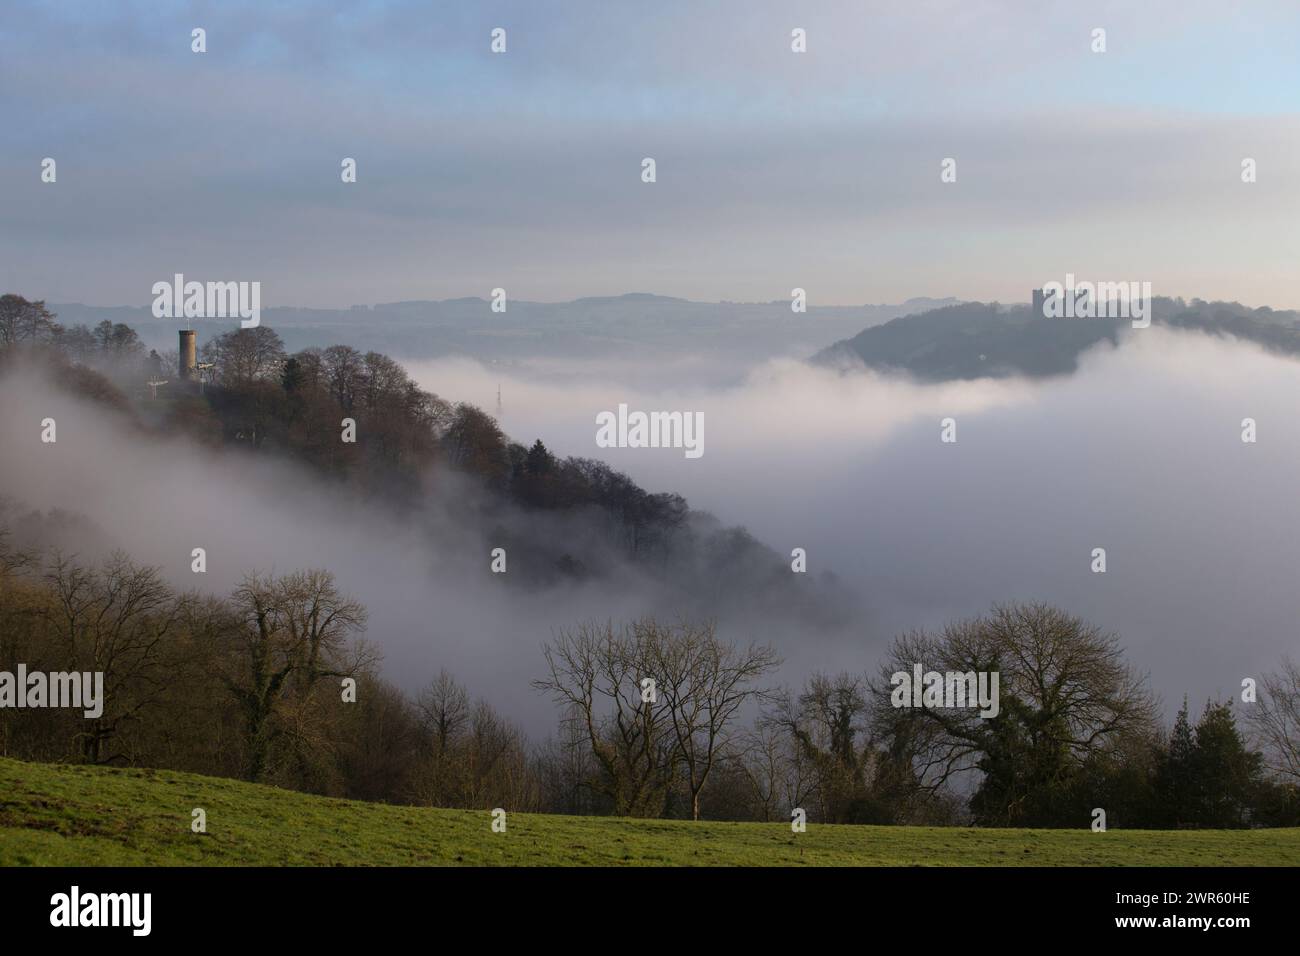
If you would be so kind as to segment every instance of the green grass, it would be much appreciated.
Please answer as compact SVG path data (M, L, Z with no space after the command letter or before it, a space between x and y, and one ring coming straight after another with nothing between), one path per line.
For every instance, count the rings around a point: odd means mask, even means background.
M1105 866L1128 865L1300 865L1300 829L1257 831L1072 831L809 825L806 834L792 834L788 824L706 823L510 814L506 834L491 833L489 812L399 807L318 797L262 786L171 771L34 764L0 758L0 865L797 865L1030 865ZM206 809L207 834L191 833L191 810Z

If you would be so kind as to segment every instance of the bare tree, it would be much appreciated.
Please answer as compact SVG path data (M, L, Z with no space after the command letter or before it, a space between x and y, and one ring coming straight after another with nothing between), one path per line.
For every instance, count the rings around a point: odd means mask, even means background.
M38 556L29 550L15 550L8 544L12 533L6 528L0 527L0 583L34 565ZM7 499L0 498L0 509L6 504Z
M351 413L365 386L365 373L363 355L351 346L336 345L327 348L320 354L325 380L330 393L341 410L346 413Z
M934 791L957 772L976 767L984 777L971 805L978 819L1003 825L1024 819L1034 805L1046 798L1086 760L1113 755L1135 736L1150 734L1155 723L1156 704L1144 678L1126 666L1118 639L1075 617L1043 604L996 606L988 616L947 626L939 635L917 632L897 638L872 690L874 731L898 761L909 761L921 787ZM982 672L999 675L1000 713L992 719L982 718L978 707L893 707L891 699L893 673L910 673L917 664L937 672Z
M103 672L104 707L100 716L88 720L78 736L81 755L91 763L110 762L121 757L108 748L111 740L163 696L179 662L169 653L175 646L171 639L184 605L161 578L157 569L136 565L120 552L114 554L99 568L87 568L56 554L45 576L56 597L51 612L55 630L64 643L63 666L73 671Z
M534 768L544 792L543 802L550 812L574 814L591 814L597 811L598 804L591 784L596 768L589 744L585 736L581 715L573 707L560 717L558 736L545 742L535 753Z
M635 625L649 654L650 672L667 707L668 718L685 770L693 820L701 819L700 796L719 757L731 743L731 726L739 710L748 702L763 696L767 690L756 683L779 665L779 659L770 647L751 644L743 650L718 639L714 623L666 627L648 619Z
M417 696L417 707L436 754L446 752L469 719L469 704L468 691L444 668L435 679Z
M492 487L500 486L510 475L510 463L507 452L507 440L499 425L490 415L467 403L456 405L444 437L444 444L450 464L477 476Z
M54 321L55 317L45 306L44 301L29 301L15 294L0 295L0 347L26 342L32 343L49 341L57 336L60 329Z
M748 784L763 821L786 819L795 808L806 808L809 798L813 793L815 777L813 765L804 748L798 745L778 722L761 718L754 728L743 735L738 756L740 768Z
M415 786L417 799L424 804L434 806L450 806L462 788L457 777L463 769L459 764L458 756L462 735L469 722L471 713L468 691L445 669L417 696L416 705L421 727L421 736L424 759Z
M537 689L549 692L555 701L576 715L601 774L592 786L609 797L617 814L627 816L662 816L681 757L665 698L643 693L642 680L652 675L653 663L643 628L624 627L616 631L612 625L582 625L574 632L561 632L554 641L543 646L549 676L533 682Z
M204 347L204 359L214 363L224 384L233 385L246 385L252 382L271 379L279 375L285 358L283 342L275 331L269 327L260 325L252 328L242 328L224 333L209 341Z
M509 810L536 809L538 796L528 775L529 768L526 742L523 734L515 724L503 718L485 701L479 700L472 709L466 735L463 759L466 765L465 788L462 797L462 805L481 808L499 806Z
M789 737L795 754L804 761L811 772L810 791L815 794L817 810L823 820L831 822L880 822L879 791L882 780L882 756L873 744L868 718L870 713L869 686L863 678L846 672L833 675L817 673L812 676L798 696L786 691L777 697L775 707L765 715L762 723L781 727Z
M1247 716L1247 721L1261 744L1269 769L1282 777L1300 784L1300 664L1289 658L1285 658L1279 672L1264 675L1262 682L1263 692Z
M535 810L540 806L541 790L534 775L526 737L519 727L499 714L484 699L471 702L467 690L444 669L417 697L416 710L420 719L421 757L411 788L411 796L419 803L433 806Z
M291 693L306 697L323 678L353 676L374 662L364 645L349 645L349 635L364 628L366 614L363 606L339 593L329 572L313 570L275 578L249 575L232 596L240 620L234 652L222 681L239 704L244 717L250 779L260 780L265 774L270 743L276 731L271 722L282 700Z

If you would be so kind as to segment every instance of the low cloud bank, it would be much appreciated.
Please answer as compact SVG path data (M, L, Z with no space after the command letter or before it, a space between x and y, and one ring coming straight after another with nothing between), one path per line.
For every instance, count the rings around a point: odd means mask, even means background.
M1154 328L1086 354L1074 376L1032 382L1020 379L927 385L871 373L846 376L792 362L774 362L754 370L742 387L708 390L631 388L588 369L573 384L558 384L553 365L544 377L485 368L469 361L417 363L412 372L424 385L494 407L496 384L502 385L504 427L521 440L540 436L558 453L603 458L651 489L673 489L726 522L742 523L778 551L807 548L810 572L830 571L861 595L869 611L855 634L805 635L787 644L788 674L815 668L864 668L896 632L982 612L997 601L1047 600L1119 633L1134 665L1148 672L1170 711L1188 694L1196 707L1206 697L1236 695L1243 677L1257 675L1295 647L1300 604L1290 579L1300 562L1300 515L1293 485L1300 472L1300 428L1293 405L1300 365L1237 341ZM601 449L595 444L595 415L622 402L635 409L702 411L706 422L706 453L695 461L665 449ZM1093 548L1107 549L1107 573L1091 572ZM957 442L942 444L940 420L956 420ZM1244 418L1257 422L1257 443L1241 442Z
M873 668L893 634L983 612L995 601L1045 600L1119 633L1134 665L1148 671L1170 710L1182 699L1235 694L1240 684L1294 651L1300 606L1292 578L1300 560L1300 514L1292 485L1300 469L1300 429L1294 417L1297 364L1239 343L1153 328L1119 348L1088 353L1075 376L1044 381L1003 380L926 385L875 374L845 376L787 361L761 366L740 387L640 389L586 373L567 383L551 364L541 376L459 360L412 364L411 371L425 388L493 410L500 382L505 430L520 442L542 437L553 452L605 459L652 491L673 490L728 523L742 524L780 553L806 548L809 574L830 573L861 597L865 610L850 628L733 612L719 623L728 638L771 640L787 660L781 678L798 683L811 671ZM554 710L528 686L539 670L541 641L578 621L680 612L670 591L633 566L615 567L601 580L544 589L515 587L509 575L486 574L491 542L463 516L473 492L445 480L420 514L397 516L358 502L294 466L230 451L219 454L138 434L107 413L55 390L32 373L0 378L0 490L22 508L82 514L91 526L63 521L61 545L93 555L115 546L161 568L177 586L227 592L245 572L325 567L370 610L369 637L383 649L388 677L413 690L445 667L540 734L553 726ZM623 402L636 409L702 412L707 423L705 455L690 460L674 449L606 449L596 446L596 415ZM207 550L208 574L189 570L194 547ZM41 419L56 419L58 442L41 443ZM1106 548L1108 573L1091 573L1092 550ZM955 419L957 442L940 442L942 418ZM1257 422L1258 442L1241 442L1241 421Z

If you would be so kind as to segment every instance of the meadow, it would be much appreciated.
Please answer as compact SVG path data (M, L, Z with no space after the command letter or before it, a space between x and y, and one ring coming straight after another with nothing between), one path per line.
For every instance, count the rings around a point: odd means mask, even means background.
M491 812L396 806L327 798L232 780L161 770L39 764L0 758L0 865L391 866L954 866L1300 866L1300 829L1216 831L1066 830L808 825L805 833L792 833L789 823L735 823L508 813L505 833L493 832ZM205 811L206 833L192 832L193 810Z

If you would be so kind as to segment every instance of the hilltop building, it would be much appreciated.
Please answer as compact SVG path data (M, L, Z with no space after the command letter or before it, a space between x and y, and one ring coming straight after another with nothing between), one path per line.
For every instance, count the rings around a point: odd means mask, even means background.
M196 381L197 375L196 330L179 330L179 349L178 370L179 378L183 381Z

